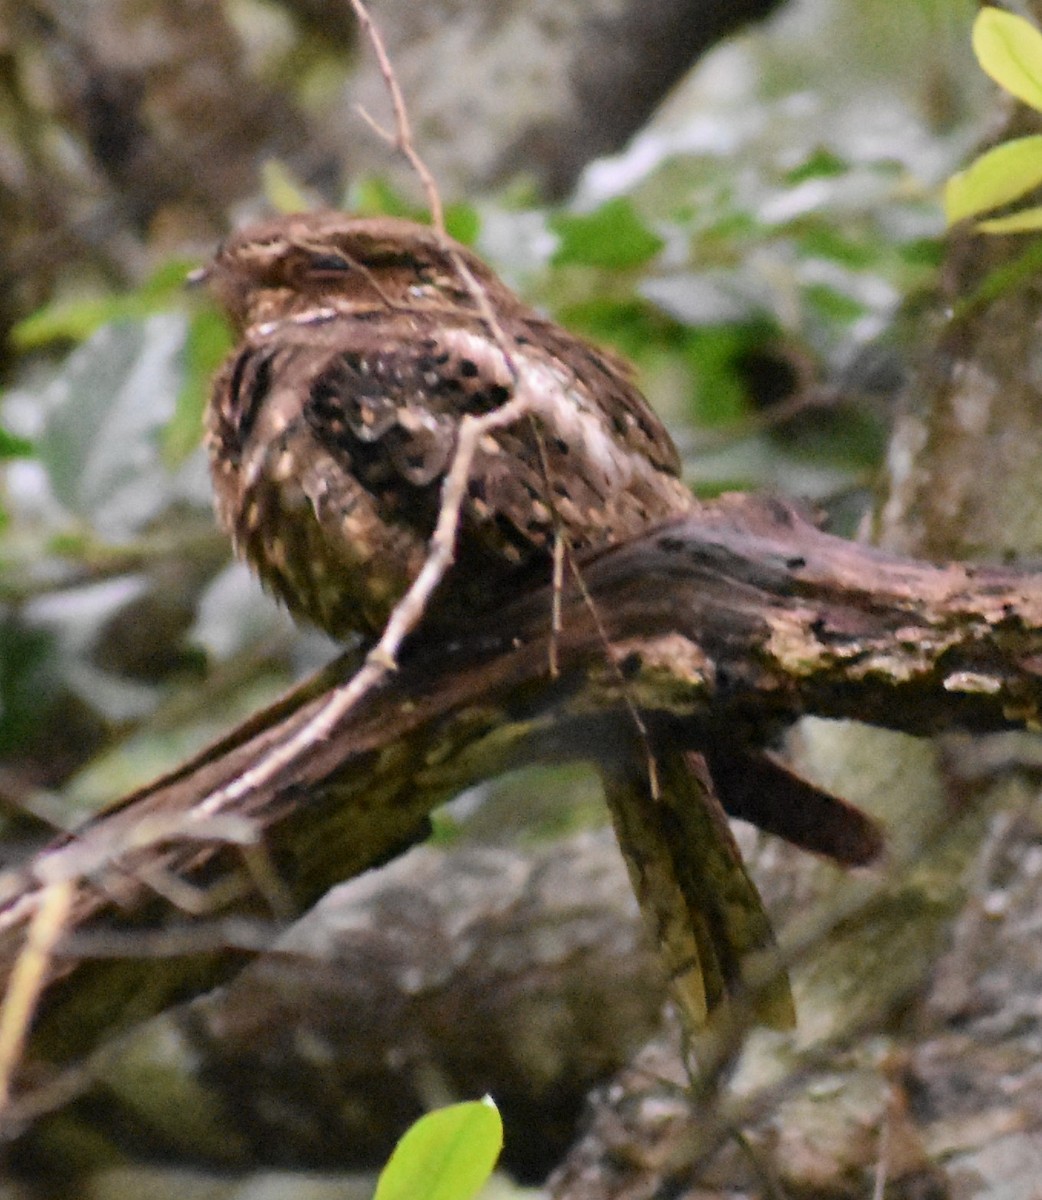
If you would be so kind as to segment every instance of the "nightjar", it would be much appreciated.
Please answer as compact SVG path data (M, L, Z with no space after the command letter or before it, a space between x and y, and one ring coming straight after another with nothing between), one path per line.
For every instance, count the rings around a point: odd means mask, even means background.
M426 227L396 219L355 219L336 212L316 212L259 223L228 238L203 273L234 326L239 342L216 379L206 422L217 510L239 553L294 614L335 636L375 636L424 563L463 416L493 412L522 391L533 403L520 421L485 434L472 461L457 531L455 561L433 597L423 622L454 621L548 578L557 540L578 555L637 535L653 524L690 513L695 502L679 478L678 452L621 360L571 334L523 304L474 254ZM878 850L878 833L862 815L793 776L757 748L737 745L725 731L702 756L658 740L633 739L632 752L599 764L612 818L642 910L663 951L674 994L687 1025L694 1028L720 1000L744 992L748 958L773 946L769 921L732 838L724 810L740 814L797 843L847 862L866 861ZM787 980L776 973L751 1002L756 1018L782 1026L793 1018ZM648 751L654 754L661 791L650 784Z
M515 392L515 378L542 397L541 413L485 437L474 458L458 531L456 565L434 599L428 619L464 615L547 572L556 535L577 553L630 537L649 525L690 510L692 497L679 479L676 449L620 360L568 333L521 303L475 255L424 227L398 219L352 219L338 213L312 213L253 226L225 241L208 270L209 284L230 316L241 342L217 378L207 422L218 517L266 586L296 614L338 637L357 631L376 633L423 564L462 416L495 410ZM509 365L452 258L457 255L483 290L511 353Z

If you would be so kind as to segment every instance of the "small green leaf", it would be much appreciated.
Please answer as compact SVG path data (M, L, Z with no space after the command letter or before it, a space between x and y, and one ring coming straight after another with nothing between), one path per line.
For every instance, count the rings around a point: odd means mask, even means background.
M151 276L134 291L105 296L95 296L48 305L18 323L12 330L12 341L21 350L33 350L57 341L83 342L104 325L126 320L138 320L169 307L173 298L181 294L190 265L182 260L174 259L161 264Z
M462 244L470 246L475 243L480 231L481 223L479 214L473 206L463 203L456 203L446 207L444 214L445 225L448 234Z
M550 227L561 239L552 260L555 265L576 264L613 269L624 269L638 266L654 257L664 244L661 238L646 228L629 200L622 196L608 201L592 213L579 215L559 212L549 220Z
M379 1179L373 1200L470 1200L488 1179L500 1154L503 1138L501 1118L492 1100L486 1097L480 1101L457 1104L434 1111L421 1118L403 1135Z
M420 214L418 209L411 205L382 178L364 177L353 184L350 190L347 206L351 212L359 216L377 216L384 215L418 219Z
M838 229L834 224L821 223L815 220L804 220L796 231L800 254L804 257L825 258L854 269L870 269L880 263L881 249L866 239L859 241Z
M276 212L283 214L305 212L317 207L315 198L282 160L272 158L265 161L261 168L262 190L267 201Z
M11 433L0 426L0 460L33 456L34 446L30 441Z
M202 433L204 412L214 373L231 346L231 338L227 324L213 308L203 308L193 316L189 324L182 354L184 373L175 406L174 414L163 431L162 451L164 461L169 468L178 466L198 444Z
M1011 202L1042 183L1042 135L1030 135L997 146L978 157L964 170L952 176L946 186L944 200L946 218L949 225Z
M1042 230L1042 205L1022 210L1003 217L989 219L979 223L977 227L981 232L992 234L1000 234L1026 232Z
M22 350L32 350L56 341L83 341L104 324L128 315L125 296L113 297L91 297L80 300L49 305L18 322L13 328L11 334L14 345Z
M803 162L785 174L784 181L792 187L809 179L824 178L832 178L843 174L850 170L850 165L831 150L819 147L814 150Z
M1004 89L1035 109L1042 111L1042 35L1036 27L1023 17L990 6L982 9L974 24L972 36L973 49L983 70Z

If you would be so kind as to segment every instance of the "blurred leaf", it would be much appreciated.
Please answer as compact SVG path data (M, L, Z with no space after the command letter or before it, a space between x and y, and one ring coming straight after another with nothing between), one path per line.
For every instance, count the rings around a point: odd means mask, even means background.
M350 190L347 206L353 214L360 216L377 216L384 215L401 217L415 220L421 218L421 210L410 204L382 178L372 177L365 177L354 183Z
M978 157L964 170L952 176L946 185L944 197L945 215L949 225L1014 201L1042 182L1042 135L1030 135L997 146Z
M557 213L550 218L549 225L561 240L551 260L555 265L576 264L612 269L623 269L639 266L654 257L664 245L663 240L644 225L631 202L627 198L619 197L608 201L590 214Z
M317 199L282 160L273 158L265 161L261 169L262 190L267 202L277 213L286 214L310 211L318 206Z
M784 182L790 185L796 185L809 179L822 178L829 178L845 174L851 168L847 162L829 149L819 147L814 150L811 155L798 166L784 175Z
M615 346L623 355L635 362L642 360L651 348L676 344L676 337L679 327L673 320L656 312L650 305L639 298L629 297L620 299L604 296L599 296L592 299L564 306L557 310L556 316L564 325L598 343Z
M32 442L9 432L0 425L0 460L16 458L29 457L36 453Z
M1042 207L1032 207L1010 215L981 221L977 226L980 231L990 234L1001 234L1042 230Z
M990 6L982 9L973 25L972 42L974 51L983 70L1004 89L1033 108L1042 111L1042 33L1031 23L1023 17Z
M480 232L481 224L480 217L477 211L473 206L463 203L456 203L446 207L444 214L446 229L451 236L461 243L469 246L475 243Z
M163 427L172 416L183 379L181 356L186 324L181 315L166 313L140 321L106 326L70 356L59 376L47 388L42 399L49 414L38 444L39 458L47 470L55 496L70 511L93 526L103 538L125 540L155 517L171 499L171 480L160 459L159 450Z
M348 199L348 207L352 214L360 216L393 216L415 221L422 224L430 224L430 213L426 209L410 203L384 180L370 176L359 181L352 186ZM446 205L444 212L446 231L455 239L465 245L473 245L480 231L480 216L473 206L463 202Z
M799 247L802 255L825 258L851 268L864 270L878 267L884 254L888 248L865 241L857 241L833 225L814 220L805 223L799 230Z
M48 630L27 628L9 617L0 621L0 755L12 756L25 749L37 731L44 711L53 701L53 690L46 682L54 639Z
M456 1104L432 1112L419 1119L402 1137L379 1178L373 1200L470 1200L488 1179L500 1154L503 1138L501 1117L490 1097L480 1101Z
M811 284L804 289L803 296L806 303L821 316L831 321L838 321L843 324L851 323L864 315L866 310L864 305L852 297L824 284Z
M195 313L189 324L183 349L184 378L176 400L174 415L164 430L162 450L164 461L171 467L177 466L199 443L203 428L203 416L209 396L213 375L232 345L228 325L214 309L207 308Z
M63 301L44 307L14 326L11 336L14 345L21 350L31 350L58 341L83 342L104 325L123 320L138 320L153 313L169 308L173 299L181 295L191 264L174 258L160 266L141 287L134 291L105 296L90 297L75 301Z
M720 325L699 327L690 331L686 343L686 353L696 380L691 413L698 424L704 426L727 425L750 412L745 381L739 369L740 362L746 354L765 340L765 327L758 325L747 326Z
M99 327L110 321L126 315L128 306L125 296L113 297L93 297L77 301L60 303L43 308L15 325L11 334L14 345L23 350L31 350L57 340L83 341Z
M901 242L896 245L897 254L901 262L916 268L927 268L933 271L940 267L943 260L943 245L938 239L930 238L917 238L907 242Z

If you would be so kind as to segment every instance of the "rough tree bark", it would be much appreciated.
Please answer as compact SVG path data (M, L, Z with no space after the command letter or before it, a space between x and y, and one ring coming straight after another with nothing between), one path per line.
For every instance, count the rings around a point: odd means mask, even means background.
M341 720L330 736L227 802L220 789L265 761L322 706L328 687L352 665L341 661L296 697L165 780L126 801L6 880L0 951L5 980L19 959L29 923L59 885L71 888L71 911L58 952L49 962L21 1081L31 1091L49 1077L46 1067L74 1061L112 1033L216 982L259 946L256 936L235 948L234 926L214 943L212 922L241 916L286 915L313 902L334 883L383 860L421 832L430 807L467 784L525 760L596 756L630 720L621 699L619 671L606 665L605 633L625 680L625 690L653 726L694 749L724 735L737 746L761 744L802 713L853 717L920 735L955 727L976 730L1009 729L1036 720L1042 695L1042 579L1024 572L972 566L932 567L828 536L781 503L734 496L587 563L584 576L598 607L603 630L579 594L565 595L556 678L548 671L549 596L537 593L441 642L417 641L390 682ZM91 936L136 931L149 933L152 958L95 957ZM164 929L171 955L157 961L151 936ZM193 940L191 902L210 929ZM186 937L183 954L168 939Z

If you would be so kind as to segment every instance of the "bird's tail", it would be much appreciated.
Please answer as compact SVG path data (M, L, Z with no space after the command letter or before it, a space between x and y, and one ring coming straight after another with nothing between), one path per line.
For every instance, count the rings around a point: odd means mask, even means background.
M665 959L672 993L686 1027L695 1031L722 1002L732 1001L749 1021L785 1029L796 1023L788 976L778 961L772 929L758 892L746 870L724 812L701 757L678 748L655 747L653 784L648 762L635 754L630 761L602 767L605 793L617 837L643 914Z

